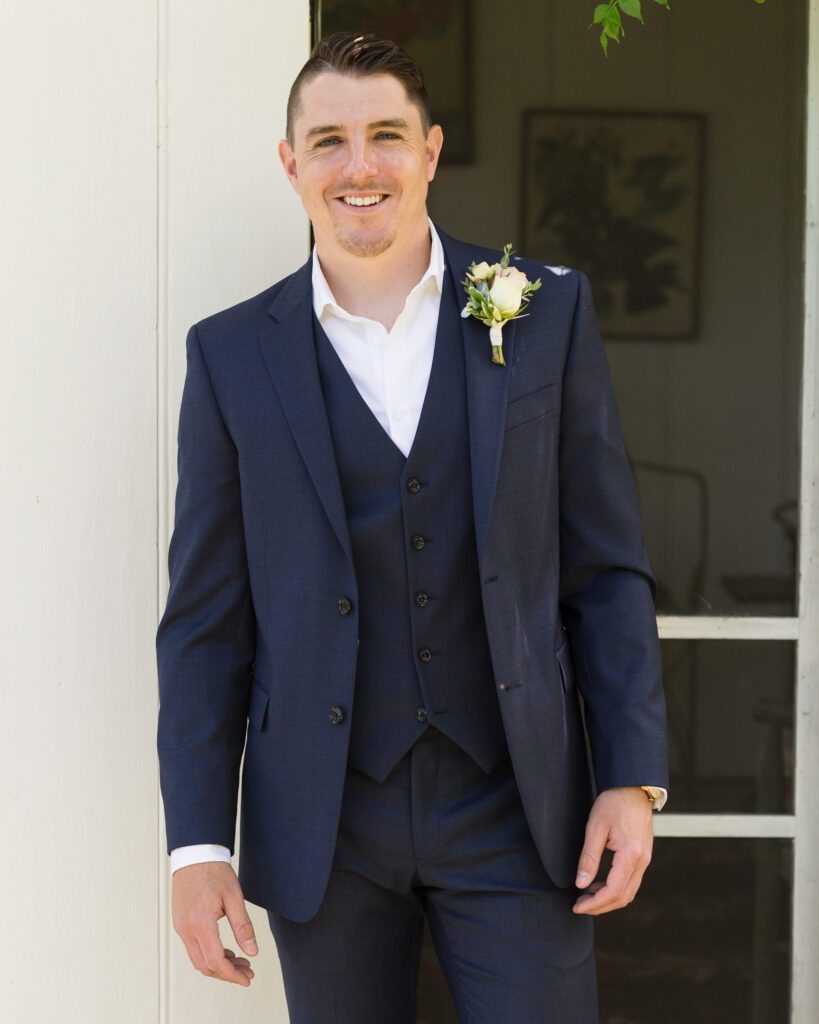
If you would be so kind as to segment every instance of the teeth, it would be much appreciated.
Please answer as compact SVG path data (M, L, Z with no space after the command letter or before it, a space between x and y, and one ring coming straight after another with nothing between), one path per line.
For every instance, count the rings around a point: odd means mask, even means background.
M360 206L366 206L373 205L379 202L384 198L383 194L378 194L365 197L360 197L344 196L343 198L345 203L349 205Z

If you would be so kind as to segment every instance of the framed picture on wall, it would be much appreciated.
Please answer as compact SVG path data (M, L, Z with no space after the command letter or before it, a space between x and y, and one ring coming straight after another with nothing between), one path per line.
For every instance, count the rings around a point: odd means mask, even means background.
M593 287L596 308L603 338L694 339L698 331L700 248L705 123L702 114L531 109L523 114L521 251L548 264L571 266L587 274Z
M382 38L392 40L408 52L423 69L433 120L442 125L445 139L441 160L442 164L464 164L472 161L472 125L469 99L472 85L471 62L471 33L466 0L313 0L313 21L317 38L341 31L372 33Z

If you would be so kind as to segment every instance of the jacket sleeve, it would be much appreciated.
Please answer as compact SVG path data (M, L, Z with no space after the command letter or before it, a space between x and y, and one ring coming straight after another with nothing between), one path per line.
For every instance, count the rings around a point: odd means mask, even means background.
M170 588L166 608L156 636L160 706L157 737L168 849L203 843L223 845L233 853L240 763L244 745L255 638L255 619L251 596L243 526L237 451L221 415L206 365L196 326L187 337L187 373L183 392L178 433L178 475L174 527L169 553Z
M636 490L626 456L609 371L597 325L588 279L580 273L570 346L564 370L560 433L559 478L560 508L560 605L585 714L597 789L650 784L667 787L666 720L654 602L656 588L645 550Z

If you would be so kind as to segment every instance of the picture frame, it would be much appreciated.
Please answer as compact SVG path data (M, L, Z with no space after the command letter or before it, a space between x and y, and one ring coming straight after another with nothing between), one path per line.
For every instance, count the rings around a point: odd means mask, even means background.
M605 339L692 340L698 336L705 132L705 117L697 113L536 108L523 111L520 251L547 264L568 266L584 272L591 281L600 330Z

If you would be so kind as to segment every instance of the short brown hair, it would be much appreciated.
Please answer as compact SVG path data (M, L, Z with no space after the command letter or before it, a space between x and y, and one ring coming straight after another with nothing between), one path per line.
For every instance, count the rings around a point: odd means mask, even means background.
M294 139L293 132L295 119L299 111L302 86L325 72L333 72L356 77L365 77L378 74L389 74L403 83L409 100L418 108L425 136L429 132L432 122L422 71L412 57L390 40L383 40L371 34L363 35L346 32L331 35L319 41L291 87L287 105L286 137L292 147Z

